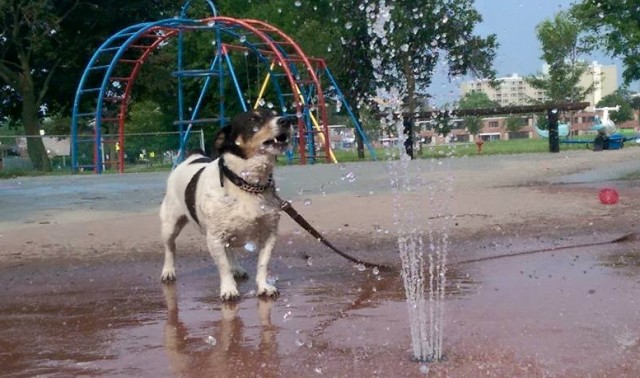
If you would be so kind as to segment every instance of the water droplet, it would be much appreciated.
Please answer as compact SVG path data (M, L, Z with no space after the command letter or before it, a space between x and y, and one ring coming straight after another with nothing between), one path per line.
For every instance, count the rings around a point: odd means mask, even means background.
M372 270L373 275L378 275L379 273L379 269L378 267L374 267Z
M247 39L245 35L241 35L239 38L239 41L242 43L246 42Z
M345 25L345 27L347 30L351 29L353 25L352 24L351 22L347 22Z
M296 7L300 7L302 4L302 2L298 0L296 0L294 4Z
M311 266L313 265L312 258L310 257L308 257L306 261L307 265L307 266Z
M205 341L206 343L212 346L214 346L218 343L217 342L216 338L210 335L205 339Z
M284 314L283 319L285 321L287 321L290 317L291 319L292 313L291 311L288 311Z
M254 252L256 249L257 248L255 243L251 242L247 242L244 246L244 249L248 251L249 252Z
M357 270L361 272L366 270L366 268L364 264L360 263L354 266Z
M267 283L271 285L275 285L277 283L278 279L278 277L276 276L268 276L266 280Z
M310 199L305 199L304 201L304 205L307 206L311 205L312 204L312 200Z

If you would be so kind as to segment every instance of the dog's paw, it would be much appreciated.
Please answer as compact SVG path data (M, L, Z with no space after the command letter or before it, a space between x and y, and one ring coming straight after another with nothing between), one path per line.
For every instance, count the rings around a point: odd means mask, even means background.
M176 280L176 277L175 270L163 270L161 277L161 281L165 283L167 283L172 282Z
M269 297L274 298L278 297L279 293L277 288L274 286L269 284L259 285L257 292L257 296L262 297Z
M232 271L234 279L239 280L245 280L249 278L249 276L246 270L240 266L236 266L238 267L234 267Z
M220 298L224 301L234 301L239 299L240 295L237 289L238 288L232 287L234 288L221 289L220 296Z

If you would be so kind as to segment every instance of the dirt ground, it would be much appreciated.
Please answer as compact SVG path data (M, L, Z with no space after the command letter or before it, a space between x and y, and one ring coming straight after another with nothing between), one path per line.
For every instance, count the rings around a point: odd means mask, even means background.
M640 147L594 153L589 151L464 158L410 162L407 187L397 169L384 162L282 167L276 175L281 197L290 199L301 214L335 244L364 259L398 266L397 230L413 228L450 238L443 363L420 364L411 360L408 316L399 271L380 273L361 271L332 253L283 216L279 242L270 267L282 295L275 302L255 299L252 279L241 284L242 301L230 306L217 299L218 277L198 232L188 228L178 240L178 283L167 287L159 282L162 259L157 211L167 173L28 178L0 181L0 286L0 329L0 365L8 376L283 376L533 376L640 376L640 243L639 239L640 189L637 181L619 179L640 169ZM602 205L597 192L604 187L616 187L621 199L614 205ZM241 250L241 261L248 270L255 265L256 255ZM393 187L399 187L403 194L395 197Z

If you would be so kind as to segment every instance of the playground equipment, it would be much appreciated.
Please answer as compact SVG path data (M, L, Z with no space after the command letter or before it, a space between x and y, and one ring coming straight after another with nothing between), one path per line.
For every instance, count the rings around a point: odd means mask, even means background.
M565 137L569 135L570 129L570 125L567 123L558 123L558 135L561 137ZM543 138L548 138L549 136L549 130L544 129L540 129L536 124L535 128L538 135Z
M636 139L636 137L625 137L617 131L617 128L614 122L610 119L609 114L610 111L617 111L621 108L618 106L614 107L610 107L594 108L594 111L602 111L603 113L602 118L595 116L595 124L590 129L597 132L596 137L592 140L577 140L567 139L559 141L565 144L584 144L589 149L593 149L594 151L611 150L616 150L624 147L624 142L627 141Z
M97 49L82 74L73 104L71 157L72 171L91 170L99 174L106 168L105 145L113 144L117 157L116 163L119 173L125 170L125 141L124 125L134 83L142 66L153 51L162 48L177 38L177 69L173 74L177 80L178 120L174 122L180 133L178 163L184 156L187 142L194 125L216 124L222 128L228 121L225 97L229 94L228 87L232 88L243 111L262 106L270 107L284 115L294 115L298 118L297 131L293 139L297 155L288 154L289 162L312 163L323 158L330 162L337 162L330 145L327 114L327 97L331 98L342 105L369 151L371 158L375 160L375 152L324 60L307 56L294 40L277 28L263 21L219 16L212 0L205 0L212 15L203 19L186 18L192 0L184 3L179 17L134 25L121 30L110 37ZM194 67L193 63L188 62L184 53L189 34L208 33L213 41L211 63L205 67ZM251 83L235 74L234 61L245 60L253 56L266 74L255 103L248 93ZM210 89L217 92L219 104L217 117L204 118L200 116L201 107ZM194 82L200 87L199 95L192 105L186 106L185 84ZM105 131L117 132L117 139L104 138Z
M595 125L590 129L597 131L601 131L608 136L615 134L617 130L615 123L610 119L609 115L609 111L619 111L620 105L615 107L611 107L595 108L594 111L602 111L603 113L602 118L595 116Z

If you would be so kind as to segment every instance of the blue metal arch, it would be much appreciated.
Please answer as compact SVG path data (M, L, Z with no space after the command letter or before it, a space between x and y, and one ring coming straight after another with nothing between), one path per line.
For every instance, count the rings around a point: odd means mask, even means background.
M95 155L97 159L94 163L94 169L97 173L101 173L103 168L101 140L102 140L101 129L104 95L111 76L120 59L132 43L149 30L155 27L181 28L188 27L195 27L201 25L198 21L184 19L167 19L154 22L136 24L123 29L106 40L94 54L82 75L79 84L74 100L71 129L72 133L72 167L75 171L79 168L78 159L78 122L80 117L94 117L94 144L97 149ZM80 103L85 93L98 93L95 112L83 113L79 112ZM96 70L104 70L100 87L90 88L85 87L89 75ZM108 65L95 66L99 58L106 53L114 53ZM126 37L125 42L113 43Z
M296 113L305 127L305 137L298 143L308 143L309 157L315 159L315 148L313 144L314 126L311 119L313 117L311 103L315 92L320 90L320 84L305 84L293 58L289 59L287 52L268 32L263 32L259 29L250 30L239 24L244 20L233 20L230 24L228 17L219 17L223 22L186 19L186 14L192 1L188 0L181 9L181 17L134 25L123 29L106 40L94 54L82 75L74 101L72 121L72 165L75 172L78 168L78 130L79 118L90 117L95 120L93 141L95 150L93 169L100 174L103 168L101 138L103 104L113 72L128 48L139 38L154 28L159 28L160 33L165 28L178 37L178 67L175 73L178 79L178 100L180 139L180 158L183 155L192 125L197 118L204 96L207 91L214 73L219 76L219 93L222 99L225 93L224 86L225 64L242 106L246 110L246 100L236 76L228 52L223 50L223 36L238 39L249 36L263 42L268 40L272 50L266 55L246 38L242 46L255 55L263 66L268 67L271 75L271 83L283 114L287 109L287 103L280 81L282 74L271 70L270 65L280 56L277 61L287 66L289 85L294 80L294 98L300 98L293 103L298 109ZM210 65L208 70L200 70L203 75L199 75L193 70L184 71L183 46L184 41L183 32L194 29L206 29L215 31L216 54ZM185 121L183 83L186 76L206 76L195 106ZM95 112L79 113L83 96L97 93ZM87 80L90 74L102 73L100 85L93 88L87 88ZM219 121L222 127L225 123L224 102L220 101ZM357 128L375 160L375 155L357 122L355 122ZM205 0L216 18L217 11L211 0ZM98 60L111 57L108 64L97 65ZM351 117L354 118L350 108L343 99ZM332 84L337 88L333 77L329 74ZM183 76L182 72L190 72ZM301 101L305 106L300 106ZM338 95L342 96L338 89Z

